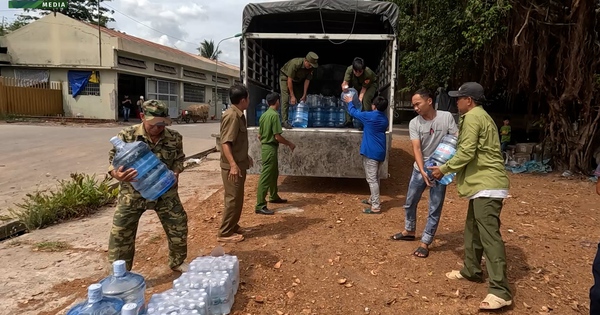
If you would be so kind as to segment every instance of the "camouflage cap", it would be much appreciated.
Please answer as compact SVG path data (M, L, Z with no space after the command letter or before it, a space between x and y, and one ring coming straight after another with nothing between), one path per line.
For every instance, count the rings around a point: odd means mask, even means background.
M317 54L311 51L311 52L308 53L305 58L311 65L313 68L317 68L318 66L318 60L319 58Z
M164 126L171 125L173 121L169 118L168 111L168 107L164 102L156 100L147 100L142 104L142 108L144 116L144 120L153 125L160 125Z

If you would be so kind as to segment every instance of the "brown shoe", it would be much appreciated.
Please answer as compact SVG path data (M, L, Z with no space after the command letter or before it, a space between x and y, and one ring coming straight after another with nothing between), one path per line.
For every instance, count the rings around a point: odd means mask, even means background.
M244 240L244 236L240 234L235 233L230 236L224 237L218 237L217 240L218 242L231 243L236 243L240 242Z

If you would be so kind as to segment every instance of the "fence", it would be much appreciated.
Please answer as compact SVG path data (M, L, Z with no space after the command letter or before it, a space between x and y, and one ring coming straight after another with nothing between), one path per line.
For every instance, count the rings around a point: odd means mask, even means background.
M49 116L64 115L62 89L60 82L39 82L28 80L4 77L0 77L0 115L18 115L41 116Z

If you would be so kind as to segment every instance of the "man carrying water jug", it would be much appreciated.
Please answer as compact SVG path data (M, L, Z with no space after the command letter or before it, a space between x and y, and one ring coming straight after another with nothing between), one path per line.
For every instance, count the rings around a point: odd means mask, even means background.
M444 136L450 134L457 135L458 129L451 113L444 111L438 111L434 108L432 93L424 89L415 92L412 98L413 107L418 116L412 119L409 124L409 133L415 159L404 206L405 210L405 227L403 231L392 236L391 240L414 241L416 237L417 206L424 191L429 187L429 202L427 222L421 237L421 245L414 250L413 255L422 258L428 257L430 245L433 241L440 219L446 191L446 186L438 183L433 183L428 177L424 164L434 153Z
M355 88L359 93L359 100L363 106L363 111L371 111L371 103L377 92L378 86L377 77L376 73L369 68L365 66L364 60L360 57L356 57L347 69L345 73L344 80L342 83L342 88L344 91L349 88Z
M294 58L290 60L281 68L280 79L281 101L282 107L281 114L282 124L285 129L293 129L288 120L289 105L294 105L301 101L306 101L307 93L310 83L313 77L313 72L318 66L318 55L313 52L309 52L305 58Z
M131 270L134 256L136 234L140 217L148 209L154 209L166 233L169 247L169 267L175 271L184 272L188 270L188 265L184 261L187 256L187 216L179 197L177 183L169 190L155 201L149 201L143 198L139 192L134 189L130 182L134 181L138 172L134 169L114 169L112 162L116 152L114 148L109 153L109 174L120 182L117 208L114 214L112 227L109 240L109 261L126 260L127 270ZM117 136L125 142L143 141L148 145L153 153L178 177L183 170L184 155L182 135L177 131L164 127L171 124L171 120L168 115L168 108L163 102L155 100L147 100L142 105L141 124L134 125L122 130Z
M280 143L288 146L293 153L295 145L281 135L282 131L282 127L279 118L278 110L280 105L279 100L279 95L276 93L270 93L265 97L270 108L260 117L259 124L259 133L258 137L261 143L261 150L262 168L258 184L257 193L257 202L255 209L255 214L273 215L274 211L268 209L266 197L268 192L270 193L269 203L286 203L287 199L282 199L278 194L277 182L279 173L278 168L278 149Z
M460 271L454 270L446 274L447 279L483 282L481 266L482 255L485 255L486 267L489 277L488 294L479 307L483 310L496 310L512 304L512 296L507 277L507 268L505 248L500 231L500 217L504 198L508 197L509 181L504 166L496 124L481 105L485 99L483 86L474 82L464 83L457 91L449 91L449 96L457 98L457 106L460 113L459 137L456 154L442 166L430 167L434 178L440 179L446 174L456 173L456 180L459 196L470 198L464 233L464 267Z

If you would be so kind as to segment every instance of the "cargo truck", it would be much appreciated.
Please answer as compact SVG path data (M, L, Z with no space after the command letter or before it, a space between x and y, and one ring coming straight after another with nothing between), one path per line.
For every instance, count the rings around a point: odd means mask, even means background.
M319 55L319 67L314 70L308 93L340 97L345 71L355 57L363 58L366 65L378 74L378 94L389 99L388 117L390 122L386 135L388 154L381 168L381 178L388 178L389 147L391 147L394 100L394 92L396 88L396 64L398 7L390 2L342 0L298 0L290 1L248 4L243 11L240 70L242 83L249 88L250 104L246 112L248 134L250 147L249 154L255 162L249 173L260 174L260 143L258 139L258 122L256 118L256 108L270 91L280 92L280 69L290 58L305 57L310 50ZM285 145L279 148L279 169L281 175L345 178L365 178L359 150L363 132L355 128L309 128L284 129L283 136L297 145L293 154Z

